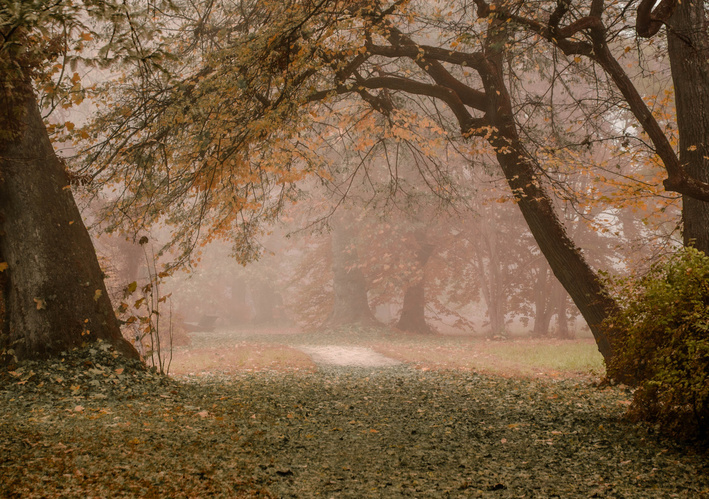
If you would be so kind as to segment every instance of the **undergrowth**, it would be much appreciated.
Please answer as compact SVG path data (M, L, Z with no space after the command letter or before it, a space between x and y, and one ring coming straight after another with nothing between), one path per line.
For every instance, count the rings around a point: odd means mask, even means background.
M692 248L686 248L651 268L649 272L640 278L620 279L613 282L622 309L620 313L606 322L606 326L613 336L616 353L608 369L610 378L623 378L638 387L629 411L631 417L653 423L663 430L683 439L707 439L709 422L709 257Z

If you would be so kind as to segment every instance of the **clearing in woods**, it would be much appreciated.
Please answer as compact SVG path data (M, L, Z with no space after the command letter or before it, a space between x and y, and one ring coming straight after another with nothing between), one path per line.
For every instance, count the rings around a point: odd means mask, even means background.
M622 418L632 393L624 387L597 387L602 366L591 342L488 342L460 337L415 337L387 330L349 329L309 335L290 330L194 332L191 347L180 347L173 361L175 375L167 379L114 355L100 345L70 353L56 361L26 364L0 374L0 497L339 497L343 498L452 497L709 497L709 468L705 454L693 447L678 445Z

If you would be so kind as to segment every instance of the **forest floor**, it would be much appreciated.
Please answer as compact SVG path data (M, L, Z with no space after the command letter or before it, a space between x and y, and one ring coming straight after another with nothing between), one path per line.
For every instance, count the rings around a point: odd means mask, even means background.
M628 497L709 497L709 460L699 450L667 441L648 428L622 419L632 393L625 387L598 387L599 363L587 342L483 342L460 338L419 338L372 330L345 330L323 335L306 335L286 331L197 333L190 348L176 352L173 377L163 377L117 356L100 344L50 362L25 364L0 374L0 497L352 497Z

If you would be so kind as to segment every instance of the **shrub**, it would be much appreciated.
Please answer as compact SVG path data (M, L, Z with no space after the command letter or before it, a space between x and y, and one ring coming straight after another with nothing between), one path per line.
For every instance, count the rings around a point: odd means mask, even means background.
M607 321L606 325L613 339L615 354L608 367L609 378L624 378L637 387L629 413L632 418L657 424L661 429L681 438L707 438L709 421L709 256L692 248L686 248L664 261L653 266L647 274L639 278L615 280L611 283L621 307L621 312Z

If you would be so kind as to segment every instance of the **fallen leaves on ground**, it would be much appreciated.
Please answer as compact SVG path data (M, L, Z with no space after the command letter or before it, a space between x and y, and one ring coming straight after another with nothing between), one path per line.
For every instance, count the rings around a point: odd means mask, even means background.
M629 393L621 388L598 388L586 379L506 378L452 370L421 371L404 366L383 369L341 368L286 372L268 371L165 378L97 347L46 363L31 363L0 374L0 497L354 497L705 497L709 495L709 469L706 458L689 448L675 446L652 435L647 428L624 422L622 416Z

